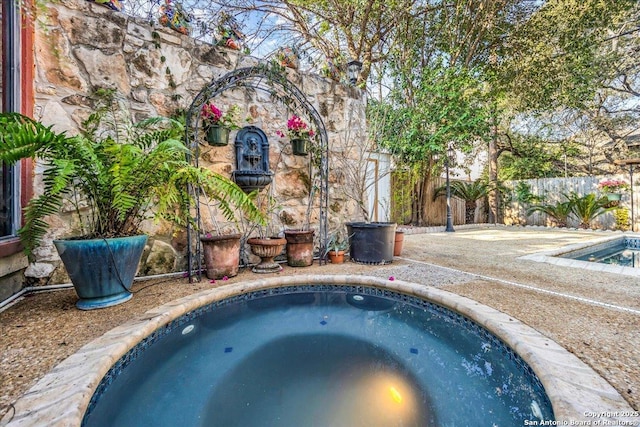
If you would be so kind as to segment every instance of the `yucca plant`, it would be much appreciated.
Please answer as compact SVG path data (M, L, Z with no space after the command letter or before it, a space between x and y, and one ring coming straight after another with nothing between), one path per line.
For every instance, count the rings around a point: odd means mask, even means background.
M78 217L82 238L108 238L140 234L141 223L145 220L163 218L185 226L190 219L189 207L193 201L187 185L202 189L212 199L217 201L223 215L229 220L234 220L235 210L239 209L251 221L263 223L264 218L251 199L232 181L214 172L192 165L186 160L190 150L183 144L184 127L179 120L157 117L134 123L128 111L113 91L101 91L96 100L95 111L83 124L82 132L76 136L68 136L27 117L14 113L0 114L0 161L11 164L28 157L36 158L44 165L42 193L30 201L25 210L25 222L19 233L27 254L31 255L48 228L45 217L59 212L64 203L71 203Z
M465 223L469 224L474 222L475 212L478 200L486 196L489 188L486 182L478 180L472 182L456 181L450 181L450 187L451 195L465 201ZM446 195L446 186L441 186L435 189L434 198Z

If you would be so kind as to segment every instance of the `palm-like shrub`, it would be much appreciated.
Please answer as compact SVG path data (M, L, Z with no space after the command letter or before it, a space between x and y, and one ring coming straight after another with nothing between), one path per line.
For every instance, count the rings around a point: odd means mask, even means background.
M591 193L580 197L577 193L571 193L568 197L568 202L571 208L571 212L580 222L579 227L586 229L590 227L592 221L599 216L616 208L608 205L610 203L607 197L596 197L596 195Z
M46 216L58 213L66 201L73 207L78 217L82 238L106 238L139 234L142 221L153 218L170 220L185 226L190 219L189 207L193 200L187 185L205 190L209 197L217 201L225 217L233 221L237 207L251 220L262 223L264 218L251 199L232 181L209 170L191 165L186 159L190 152L183 142L184 128L180 121L167 118L150 118L134 124L127 111L111 92L105 92L98 99L95 111L84 123L82 133L76 136L58 133L36 121L15 113L0 114L0 161L12 164L23 158L34 157L44 163L42 194L30 201L25 210L25 222L19 233L27 254L31 254L47 230Z
M477 201L487 195L489 187L485 182L478 180L472 182L456 181L450 181L450 187L451 195L465 201L465 223L469 224L474 222L475 210L477 206ZM435 189L434 200L438 197L446 195L446 186L441 186Z
M572 207L571 203L567 200L559 202L555 204L535 205L532 206L527 209L527 216L535 212L540 212L545 214L549 217L552 218L558 227L566 227L567 225L569 215L572 213Z

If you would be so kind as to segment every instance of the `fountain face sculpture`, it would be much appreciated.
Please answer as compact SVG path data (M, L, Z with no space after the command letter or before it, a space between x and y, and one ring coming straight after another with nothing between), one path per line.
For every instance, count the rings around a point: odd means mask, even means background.
M265 134L260 128L253 126L245 126L237 134L235 140L236 169L232 174L233 179L244 191L248 193L254 190L260 190L271 182L273 173L269 169L269 145L268 140Z

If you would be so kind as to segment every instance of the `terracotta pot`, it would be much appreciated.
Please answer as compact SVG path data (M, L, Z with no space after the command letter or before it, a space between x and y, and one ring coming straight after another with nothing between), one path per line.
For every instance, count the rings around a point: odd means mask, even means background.
M285 238L287 242L286 251L287 249L287 265L294 267L305 267L313 264L314 238L314 230L284 230Z
M270 273L282 271L282 267L273 259L282 252L287 242L285 238L277 238L251 238L246 241L251 247L251 252L255 255L261 258L261 262L252 268L252 271L256 273Z
M393 255L396 256L400 256L403 248L404 232L402 231L396 231L395 234L394 248Z
M232 234L234 235L210 236L201 236L200 238L203 245L204 258L206 270L206 276L210 279L219 279L225 277L232 277L237 275L240 257L240 244L241 234Z
M344 263L345 252L341 250L339 251L328 251L327 256L328 254L329 261L333 264L340 264Z

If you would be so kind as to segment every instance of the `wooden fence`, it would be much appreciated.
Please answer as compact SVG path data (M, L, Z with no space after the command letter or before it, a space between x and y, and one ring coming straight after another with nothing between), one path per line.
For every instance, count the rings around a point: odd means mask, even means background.
M537 212L530 215L526 214L527 209L534 204L554 204L565 199L564 195L574 192L581 196L591 193L600 194L597 187L599 182L605 179L620 179L629 182L629 177L625 175L614 175L612 176L574 177L568 178L546 178L504 182L504 186L512 190L504 195L503 210L503 222L508 225L539 225L546 226L553 225L551 220L545 214ZM392 173L392 201L391 206L392 220L400 224L408 224L411 220L411 211L412 199L411 184L402 173ZM446 221L446 197L439 197L433 200L434 189L445 185L445 178L435 178L427 189L427 193L425 197L425 225L444 225ZM619 206L629 210L630 216L634 220L635 230L640 228L640 219L637 213L640 197L637 191L623 195ZM452 216L454 225L465 223L465 202L452 196L451 201ZM616 229L615 217L611 211L596 218L592 224L592 228L605 229ZM527 203L519 200L516 190L519 183L523 183L528 187L530 194L536 197L537 201ZM479 199L474 222L479 223L486 221L486 201ZM579 222L570 217L568 227L577 227ZM632 205L631 200L632 195L634 212L631 212Z
M503 211L504 223L509 225L513 224L526 225L551 225L550 219L544 214L538 212L531 215L526 215L526 211L532 204L554 204L565 199L564 195L574 192L581 196L591 193L601 194L598 190L598 183L604 179L620 179L629 182L629 177L625 175L616 175L612 176L575 177L567 178L547 178L504 182L505 187L510 188L511 192L505 195L506 202ZM614 229L616 225L613 213L609 212L596 218L592 224L592 228L607 229ZM528 203L518 200L518 193L516 189L519 183L525 183L531 194L539 198L540 200ZM619 206L631 210L631 197L633 193L633 204L634 208L638 207L639 195L635 192L624 194ZM568 227L575 227L579 225L577 221L570 219ZM637 215L633 215L637 230L638 220Z
M409 224L411 220L412 195L411 184L402 173L393 173L391 186L392 190L392 201L391 206L392 220L400 224ZM444 178L434 178L426 190L425 199L425 204L424 225L429 226L446 225L446 197L441 196L433 200L433 196L436 188L445 185L446 181ZM451 208L453 224L465 224L465 202L459 199L451 197Z

